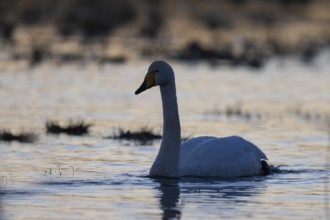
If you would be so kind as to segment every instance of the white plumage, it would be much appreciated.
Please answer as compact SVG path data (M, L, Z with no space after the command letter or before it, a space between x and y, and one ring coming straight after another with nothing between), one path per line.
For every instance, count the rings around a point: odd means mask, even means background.
M258 147L242 138L237 136L232 136L221 138L211 137L199 137L191 139L181 144L180 161L179 171L181 176L202 176L225 177L235 177L257 175L262 173L261 159L268 159L263 152Z
M183 176L208 177L216 177L227 178L258 175L268 172L268 167L266 155L256 146L248 141L238 136L234 136L219 138L207 136L193 138L181 143L181 131L176 94L175 79L173 70L170 65L163 61L155 61L150 66L147 74L141 86L136 90L135 94L138 94L154 86L160 86L163 110L163 138L159 152L150 170L150 176L178 177Z

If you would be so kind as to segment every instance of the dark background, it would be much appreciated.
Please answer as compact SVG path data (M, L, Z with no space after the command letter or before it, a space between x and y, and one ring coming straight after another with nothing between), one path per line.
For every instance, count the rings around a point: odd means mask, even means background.
M18 60L23 59L28 60L32 65L44 60L54 60L62 62L69 62L85 59L100 62L124 62L129 59L144 57L163 57L182 60L203 60L234 65L246 64L259 68L268 57L276 56L297 55L307 62L311 62L316 54L330 45L330 1L326 0L211 0L202 1L192 0L177 1L173 0L145 0L141 1L125 0L118 1L101 0L0 0L0 28L1 48L9 54L9 58Z

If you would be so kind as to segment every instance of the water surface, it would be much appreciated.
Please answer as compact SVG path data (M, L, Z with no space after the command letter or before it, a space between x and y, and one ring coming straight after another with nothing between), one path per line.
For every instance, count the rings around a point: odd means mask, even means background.
M287 61L274 59L263 69L258 71L244 68L214 67L204 64L197 65L173 63L176 76L182 130L183 136L213 135L217 136L240 135L255 143L266 153L272 164L281 165L282 172L271 175L227 180L187 178L177 179L153 179L146 176L158 151L159 141L144 145L102 138L113 133L116 128L136 129L146 125L161 133L161 103L158 89L154 88L138 96L134 96L134 91L141 83L149 63L145 61L132 61L124 65L99 66L91 64L78 66L45 64L34 69L9 67L2 67L0 77L0 128L7 128L13 131L32 130L41 135L34 144L27 144L0 142L0 161L1 187L0 196L1 219L158 219L162 218L203 219L325 219L325 198L326 180L325 157L328 140L325 123L327 116L330 112L330 79L328 59L330 54L324 54L315 64L307 66L294 59ZM46 135L44 127L46 119L54 119L64 123L71 118L82 118L94 124L90 135L83 137ZM240 108L245 114L228 117L226 110L230 106Z

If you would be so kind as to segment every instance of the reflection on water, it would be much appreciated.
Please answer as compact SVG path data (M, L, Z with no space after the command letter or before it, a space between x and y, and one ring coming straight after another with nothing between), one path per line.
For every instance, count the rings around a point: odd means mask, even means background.
M265 178L259 177L261 178L251 178L243 180L233 180L229 181L219 180L214 180L209 178L205 179L184 178L182 179L172 179L162 178L154 179L152 180L160 186L156 188L160 191L159 198L160 207L163 212L162 219L180 219L182 210L184 209L185 201L185 197L190 197L190 195L196 196L196 201L194 202L207 204L212 200L217 202L217 208L220 212L220 215L225 215L227 206L233 209L238 205L241 206L249 202L251 196L255 196L261 193L265 190L265 184L262 183Z
M170 179L162 178L160 179L155 179L153 180L161 186L157 187L157 188L160 192L160 208L161 208L163 212L162 219L180 219L181 215L181 208L179 203L180 195L179 180L177 179Z
M240 135L260 146L270 159L270 163L277 165L283 164L282 172L267 176L229 180L207 179L151 179L145 177L158 151L159 141L149 145L137 145L101 138L113 134L114 129L121 127L133 130L147 125L158 132L162 129L160 96L156 88L137 99L133 93L150 63L138 62L120 66L105 66L101 68L91 65L82 69L72 66L53 67L45 65L31 70L0 73L0 127L18 131L23 128L30 129L38 133L40 137L38 141L27 144L0 142L0 219L194 219L324 219L325 150L328 143L327 134L321 129L325 118L330 112L330 76L327 62L307 67L298 62L273 61L257 74L249 69L213 68L207 65L186 65L174 63L183 136L212 135L221 136ZM46 135L44 130L47 119L63 122L76 116L94 124L89 136L80 137ZM228 106L239 106L244 114L249 113L261 117L227 117L224 113Z
M1 193L3 191L1 185L0 188L0 192L1 190L0 194L0 219L4 219L2 212L3 213L4 212L3 207L3 203L2 205L3 201L3 193Z

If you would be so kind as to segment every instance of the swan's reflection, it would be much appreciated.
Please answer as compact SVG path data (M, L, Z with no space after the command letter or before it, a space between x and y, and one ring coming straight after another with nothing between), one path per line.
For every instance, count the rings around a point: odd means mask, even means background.
M2 186L1 187L2 182L0 182L0 220L3 219L4 219L3 212L4 214L3 205L3 198L4 192Z
M161 192L160 197L160 208L162 209L163 213L162 219L180 219L181 215L181 209L179 205L180 193L179 183L179 179L159 178L158 179L154 179L155 181L156 182L160 184L160 186L156 188Z
M221 215L221 213L225 214L226 210L225 207L232 206L232 208L238 208L237 203L243 204L249 202L252 196L256 196L264 191L265 187L263 183L263 177L260 178L231 181L227 181L204 179L187 178L179 179L170 179L162 178L154 179L154 181L161 185L157 188L160 192L159 200L161 209L163 212L162 219L180 219L183 207L180 201L180 193L183 197L187 197L185 200L186 204L193 203L202 203L210 208L214 205L218 208L217 213ZM219 207L223 207L222 211ZM213 204L211 204L211 199Z

